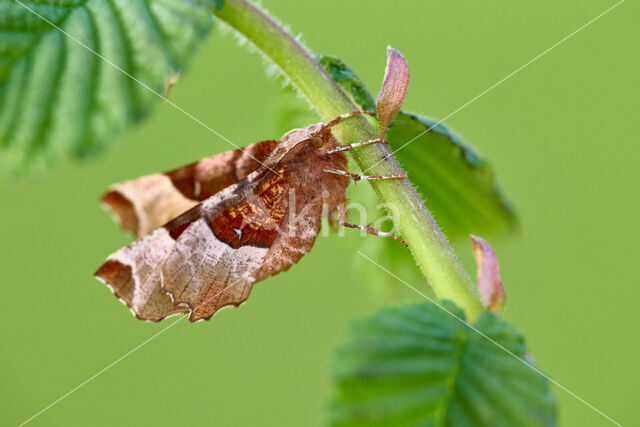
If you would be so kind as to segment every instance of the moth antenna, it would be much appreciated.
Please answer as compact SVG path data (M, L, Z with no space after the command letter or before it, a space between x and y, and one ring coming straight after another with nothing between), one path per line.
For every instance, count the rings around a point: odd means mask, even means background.
M345 176L355 181L366 180L375 180L398 179L406 179L408 175L404 174L393 174L373 176L361 175L338 169L324 169L324 172L338 175Z
M387 237L392 238L402 244L406 247L409 247L405 240L399 237L392 233L388 232L384 232L378 229L371 227L371 224L367 225L361 225L353 224L345 222L341 222L342 226L363 231L367 232L366 233L382 237Z
M377 113L375 111L363 110L357 110L338 116L332 120L327 123L326 124L326 128L330 128L338 124L344 120L353 116L367 114L365 115L377 116Z
M372 139L366 140L350 144L344 145L340 145L328 150L327 153L330 154L337 152L346 151L350 151L355 148L368 145L377 143L381 143L387 145L391 144L388 140L381 138L374 138Z

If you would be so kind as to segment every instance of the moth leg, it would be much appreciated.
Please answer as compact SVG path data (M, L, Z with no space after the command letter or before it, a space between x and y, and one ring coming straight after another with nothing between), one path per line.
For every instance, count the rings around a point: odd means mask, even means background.
M398 179L406 179L408 175L404 174L394 174L373 176L361 175L338 169L324 169L324 172L339 175L345 176L355 181L366 180L375 180Z
M383 138L374 138L368 140L360 141L352 144L342 145L328 150L329 154L342 151L349 151L357 147L378 143L389 144L389 141ZM377 113L375 111L363 110L357 110L341 115L330 121L326 124L326 128L328 129L340 123L344 120L348 118L353 117L357 115L366 115L377 116Z
M393 234L394 233L380 231L379 229L373 228L370 224L365 226L361 225L353 224L342 221L341 225L349 228L361 230L373 235L392 238L402 244L406 247L408 247L407 243L401 238Z
M330 154L337 152L344 151L349 151L355 148L372 144L379 143L389 145L389 141L385 139L381 138L375 138L371 139L358 142L351 144L344 145L340 145L331 149L327 150L327 153Z
M351 117L358 115L363 115L363 114L375 116L378 114L374 111L362 110L356 110L351 112L350 112L339 116L328 122L326 125L327 128L330 128L338 124L344 120Z

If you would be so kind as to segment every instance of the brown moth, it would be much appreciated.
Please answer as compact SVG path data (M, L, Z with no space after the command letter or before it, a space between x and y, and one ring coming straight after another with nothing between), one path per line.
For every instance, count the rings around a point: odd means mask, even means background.
M405 97L408 84L408 66L401 53L387 47L387 64L381 92L377 100L377 112L355 111L340 116L331 121L289 131L279 140L269 140L211 157L164 174L154 174L113 186L101 199L124 228L134 234L138 240L112 254L95 274L140 320L159 321L169 316L188 313L190 321L208 319L224 306L238 306L246 300L254 283L288 269L310 250L319 231L323 217L334 218L336 213L340 224L376 235L391 237L406 245L402 239L371 227L346 223L344 207L349 179L404 179L407 175L362 176L347 171L347 160L343 152L364 145L389 142L384 139L386 128L398 111ZM345 119L360 114L378 115L382 128L381 137L339 146L330 129Z
M330 129L346 118L359 114L376 114L371 112L355 111L331 121L289 131L279 140L264 141L214 156L164 174L154 174L113 186L101 199L124 228L139 239L111 255L95 274L140 320L159 321L171 315L190 313L189 321L208 319L222 307L239 305L247 299L254 283L288 269L310 250L319 231L323 216L338 216L340 223L375 234L401 239L370 227L344 223L344 208L349 179L370 179L405 178L405 175L361 176L347 172L347 160L343 152L357 146L387 141L378 138L350 145L338 145Z

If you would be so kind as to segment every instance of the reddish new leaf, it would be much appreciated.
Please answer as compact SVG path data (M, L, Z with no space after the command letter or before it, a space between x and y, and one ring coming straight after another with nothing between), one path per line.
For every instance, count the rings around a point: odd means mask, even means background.
M484 239L474 236L470 236L472 244L472 248L477 264L477 277L478 287L482 297L485 307L492 312L497 312L501 310L504 305L506 298L499 272L499 268L497 256L492 248Z
M387 63L383 83L376 102L378 116L380 121L381 137L385 137L387 128L400 109L405 99L409 82L409 70L407 62L400 52L389 46L387 48Z

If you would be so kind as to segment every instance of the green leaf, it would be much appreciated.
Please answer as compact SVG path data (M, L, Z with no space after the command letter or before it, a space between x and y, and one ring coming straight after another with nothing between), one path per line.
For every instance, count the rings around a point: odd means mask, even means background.
M392 124L386 137L391 143L391 148L395 150L403 147L395 155L403 167L407 170L411 182L416 186L436 220L450 239L467 238L471 233L488 237L504 234L514 229L516 224L515 216L511 206L499 189L491 166L477 153L444 125L440 124L427 131L431 127L436 125L436 121L413 114L401 112ZM375 110L375 102L362 82L346 64L337 58L329 56L318 56L319 62L354 101L363 109ZM421 134L421 136L405 146L405 144Z
M416 305L383 310L373 317L356 325L352 341L338 352L334 368L335 391L331 409L331 421L334 426L437 426L445 425L512 426L555 426L555 403L547 380L532 369L532 363L527 358L523 337L507 323L492 313L483 312L473 325L483 336L462 322L464 314L452 304L445 304L455 317L430 302ZM522 360L517 359L487 339L489 337Z
M413 114L401 112L391 126L387 134L394 151L413 139L419 137L395 153L396 158L407 171L412 182L423 196L427 205L443 230L452 240L474 234L489 236L503 235L513 230L516 224L513 209L498 187L493 170L485 160L444 125L436 121Z
M202 0L96 0L30 1L0 0L0 162L12 172L39 171L53 160L70 157L81 157L99 150L122 134L127 124L140 120L165 91L165 86L177 77L196 45L208 32L212 24L211 2ZM120 71L115 65L145 85L148 89ZM88 49L94 50L105 59L100 58Z
M377 110L375 101L360 79L343 61L336 57L328 55L317 55L316 58L319 63L352 99L358 105L363 109L373 111Z

